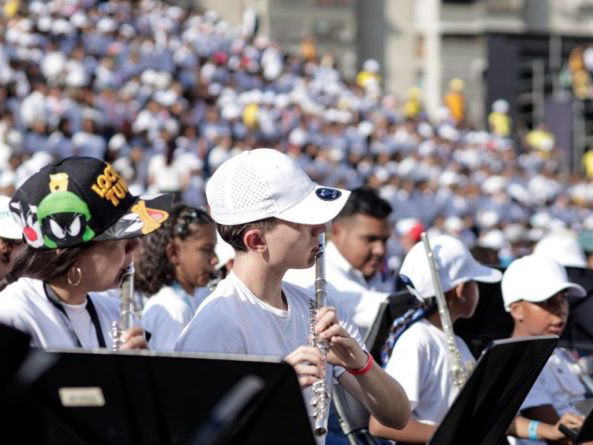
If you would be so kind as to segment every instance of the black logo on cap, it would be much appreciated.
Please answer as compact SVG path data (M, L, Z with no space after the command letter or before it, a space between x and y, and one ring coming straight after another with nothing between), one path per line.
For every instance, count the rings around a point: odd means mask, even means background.
M321 199L325 201L332 201L338 199L341 195L342 194L339 190L331 188L327 188L323 187L324 188L318 188L315 192L317 196Z

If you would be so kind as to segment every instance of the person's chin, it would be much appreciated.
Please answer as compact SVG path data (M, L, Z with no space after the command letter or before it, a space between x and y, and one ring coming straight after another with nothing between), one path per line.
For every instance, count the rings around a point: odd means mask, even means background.
M366 279L370 279L375 276L378 270L378 268L376 267L366 267L362 269L362 272L364 276Z
M206 287L210 281L210 276L206 277L203 277L197 280L195 284L194 288Z

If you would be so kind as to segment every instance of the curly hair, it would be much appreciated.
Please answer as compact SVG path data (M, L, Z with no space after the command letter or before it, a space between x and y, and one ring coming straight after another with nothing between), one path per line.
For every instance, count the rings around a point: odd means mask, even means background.
M203 210L194 208L179 202L173 207L167 220L159 229L142 239L143 255L136 266L135 277L135 289L149 296L158 292L163 286L170 285L175 281L174 269L167 255L167 247L174 238L183 240L198 233L202 226L214 224L214 220Z

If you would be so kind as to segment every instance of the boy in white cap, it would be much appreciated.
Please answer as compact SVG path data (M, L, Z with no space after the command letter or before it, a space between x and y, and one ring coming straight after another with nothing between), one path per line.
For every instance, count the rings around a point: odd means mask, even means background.
M435 303L435 290L423 242L418 242L408 253L403 261L400 274L410 290L421 302L420 308L415 308L396 322L388 343L388 349L393 348L385 370L402 384L411 403L412 415L405 429L397 430L383 426L372 417L370 423L370 430L373 435L410 443L425 443L429 441L447 412L458 392L451 375L447 341ZM478 305L479 293L476 281L487 282L498 282L501 278L501 272L479 264L460 240L448 235L441 235L430 238L431 247L452 322L460 318L470 318ZM460 337L455 336L455 341L467 377L475 361L468 347Z
M4 288L8 282L7 277L13 268L14 259L18 254L24 245L22 235L22 229L12 217L9 207L10 198L6 196L0 196L0 290Z
M568 319L568 306L567 297L583 297L587 294L582 287L568 280L565 268L553 260L542 255L533 254L518 259L512 262L504 273L501 284L505 310L511 313L514 323L512 337L547 335L561 335ZM556 348L522 405L521 411L524 416L533 420L529 422L527 437L533 440L520 442L526 444L544 443L535 439L543 439L545 431L551 426L558 424L562 415L562 422L570 427L578 427L582 423L583 417L575 414L576 411L572 404L585 398L586 389L579 377L579 368L570 352L561 348Z
M349 196L348 191L318 186L287 156L273 149L257 149L245 152L224 162L215 172L205 189L212 216L223 239L235 248L236 254L232 271L203 303L178 340L175 349L182 351L249 354L282 357L295 368L302 388L307 388L317 379L325 377L331 390L332 374L382 422L395 428L402 428L409 418L409 404L400 385L377 365L362 347L356 328L348 321L340 321L333 306L319 309L314 329L329 345L327 373L320 351L307 345L309 334L309 302L313 296L297 286L283 282L283 276L289 268L307 268L313 264L318 247L318 236L325 229L324 225L339 213ZM309 389L305 389L305 399L309 400Z

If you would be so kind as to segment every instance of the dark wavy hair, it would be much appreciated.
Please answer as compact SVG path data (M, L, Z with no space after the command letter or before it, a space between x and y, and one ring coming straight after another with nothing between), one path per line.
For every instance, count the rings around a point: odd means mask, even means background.
M57 249L46 250L33 248L27 245L19 254L16 258L11 274L13 279L17 279L21 277L27 277L41 280L45 282L49 282L61 277L65 277L69 270L76 262L82 253L93 245L92 241L79 246Z
M183 240L198 233L201 227L215 223L211 217L203 210L191 207L181 203L174 205L167 220L159 229L142 239L143 253L135 268L135 288L149 296L158 292L163 286L170 285L175 281L174 269L167 256L167 247L174 238Z

